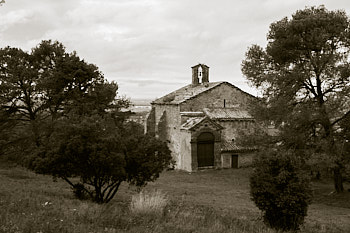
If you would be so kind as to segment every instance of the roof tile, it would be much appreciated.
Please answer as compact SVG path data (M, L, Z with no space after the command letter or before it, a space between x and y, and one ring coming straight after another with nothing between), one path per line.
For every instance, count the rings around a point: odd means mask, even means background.
M238 146L235 144L231 142L226 141L222 141L221 144L221 151L224 152L245 152L254 151L258 149L254 147L244 147Z
M191 84L181 88L153 101L152 103L155 104L179 104L198 95L215 87L226 82L209 82L209 83L194 85Z
M203 109L204 113L211 119L216 120L227 120L246 119L253 119L253 118L249 113L248 111L237 108L216 108L212 109L207 108Z

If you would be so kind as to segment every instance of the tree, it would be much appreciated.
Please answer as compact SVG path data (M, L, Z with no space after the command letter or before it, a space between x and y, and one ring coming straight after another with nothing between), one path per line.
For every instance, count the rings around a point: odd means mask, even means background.
M128 101L120 98L116 100L116 93L118 88L117 84L107 82L104 78L102 74L95 65L87 63L79 58L75 52L71 53L67 53L64 46L60 42L43 41L29 53L25 52L20 49L7 47L0 50L0 112L1 116L7 116L1 123L5 127L0 127L4 132L9 130L5 125L12 124L9 140L3 144L11 148L16 148L15 152L7 149L7 153L18 154L20 153L25 154L29 151L22 148L31 148L31 145L22 142L34 142L35 146L40 146L41 140L47 136L43 133L50 133L50 130L43 130L42 127L47 127L52 124L55 120L68 115L73 112L80 115L115 110L128 106Z
M263 217L264 221L268 226L277 230L287 231L292 230L298 230L307 214L308 205L310 204L312 192L308 178L302 171L302 161L292 153L273 150L268 151L263 151L258 158L254 162L254 170L250 178L250 192L252 199L259 209L263 211Z
M143 134L141 125L126 122L122 125L116 123L115 118L109 114L105 114L102 118L100 115L86 116L74 116L69 119L58 120L54 127L54 131L43 145L29 159L29 167L38 173L51 175L55 178L60 178L64 180L72 186L73 190L78 197L84 197L84 193L88 194L93 201L99 203L107 203L114 197L123 181L126 181L139 187L143 187L150 181L154 181L165 168L169 166L172 157L167 145L153 137ZM75 177L79 178L79 182L75 183L70 179ZM132 128L136 131L127 131ZM133 124L131 128L129 124Z
M143 134L142 126L126 121L128 113L120 110L129 106L129 101L124 98L117 97L118 86L115 82L110 83L104 79L103 75L95 65L87 63L79 58L75 52L67 53L61 42L43 41L29 53L16 48L8 47L0 50L0 135L1 153L6 153L12 158L38 173L51 175L55 178L61 178L71 185L76 196L82 198L87 194L94 201L98 203L107 203L115 196L121 183L127 181L138 186L143 186L159 177L159 175L171 162L170 152L167 145L148 135ZM79 182L75 182L72 178L78 178Z
M114 196L126 175L125 168L125 162L120 141L120 137L114 123L113 119L106 119L96 116L75 116L68 119L61 119L56 121L52 133L45 143L37 149L28 160L28 167L38 173L51 175L55 178L61 178L71 185L76 192L78 188L90 195L92 200L98 203L109 202ZM69 179L73 177L78 177L80 182L76 183Z
M280 140L285 148L294 150L305 155L311 154L316 155L327 155L333 173L335 190L339 192L343 192L343 183L342 174L344 170L344 164L348 155L340 149L343 141L339 135L340 124L350 115L350 65L348 61L350 48L350 34L349 20L344 11L329 11L323 6L298 10L290 19L286 18L271 24L267 38L268 43L265 49L257 45L251 46L246 54L246 58L242 63L242 72L253 85L261 90L263 94L263 114L254 116L265 121L273 122L280 130Z
M141 188L145 186L147 182L156 180L161 172L166 168L174 164L171 154L171 152L165 142L152 136L148 134L144 134L143 131L145 129L138 124L134 122L128 122L125 126L124 134L123 137L125 141L125 154L126 164L127 180L128 182ZM133 134L128 133L133 131Z

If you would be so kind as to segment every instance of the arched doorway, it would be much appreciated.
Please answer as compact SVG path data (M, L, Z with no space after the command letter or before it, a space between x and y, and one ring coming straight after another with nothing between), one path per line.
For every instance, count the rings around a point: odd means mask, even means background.
M212 133L206 132L200 134L197 139L197 157L198 167L203 167L214 166L214 136Z

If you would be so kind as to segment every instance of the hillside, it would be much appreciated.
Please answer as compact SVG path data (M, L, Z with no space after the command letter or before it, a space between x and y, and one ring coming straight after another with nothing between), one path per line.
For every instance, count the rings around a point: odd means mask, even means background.
M261 215L250 199L248 180L251 169L208 170L195 173L190 173L178 171L165 171L156 182L148 185L145 191L159 190L167 195L168 203L163 213L159 215L143 215L132 213L129 208L131 197L137 193L135 189L124 184L114 200L110 203L105 205L99 205L86 201L79 201L74 198L68 185L60 180L54 183L50 177L34 174L19 167L7 166L3 164L0 168L0 232L93 232L221 232L262 232L273 232L264 226L261 220ZM338 194L330 194L333 189L330 181L321 181L313 184L316 196L314 202L310 207L302 232L350 232L350 193ZM348 189L350 184L346 184Z

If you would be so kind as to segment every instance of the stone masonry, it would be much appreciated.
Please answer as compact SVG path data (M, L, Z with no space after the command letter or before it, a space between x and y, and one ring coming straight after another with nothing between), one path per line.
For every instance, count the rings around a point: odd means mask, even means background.
M251 130L255 123L255 121L249 113L249 109L251 102L256 100L255 97L241 90L235 86L227 82L209 82L209 67L203 64L199 64L192 67L192 83L166 95L152 102L152 109L147 119L146 128L147 132L152 134L167 142L169 147L176 162L176 168L188 171L193 171L204 168L227 168L232 167L236 168L249 165L254 151L250 148L239 148L234 142L240 131L245 130Z

